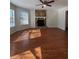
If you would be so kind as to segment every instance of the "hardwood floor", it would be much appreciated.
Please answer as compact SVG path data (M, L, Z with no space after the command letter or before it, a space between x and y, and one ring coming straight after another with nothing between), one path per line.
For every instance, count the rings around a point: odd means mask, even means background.
M17 32L11 35L11 39L10 43L11 47L10 45L11 57L10 55L11 59L68 59L68 55L67 57L68 53L68 42L67 33L64 31L57 28L39 28L35 29L29 29Z

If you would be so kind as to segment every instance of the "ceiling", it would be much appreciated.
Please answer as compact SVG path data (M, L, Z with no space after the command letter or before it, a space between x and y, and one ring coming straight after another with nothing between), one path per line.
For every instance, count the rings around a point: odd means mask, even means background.
M38 0L11 0L10 2L15 5L20 7L32 9L42 9L42 7L40 6L35 6L42 3ZM52 7L48 7L48 6L44 8L47 9L54 9L55 8L56 9L61 8L67 6L68 6L68 0L55 0L55 2L51 3Z

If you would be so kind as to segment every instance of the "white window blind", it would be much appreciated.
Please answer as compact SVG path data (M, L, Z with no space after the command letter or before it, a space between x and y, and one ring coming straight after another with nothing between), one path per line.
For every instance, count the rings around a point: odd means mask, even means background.
M12 9L10 9L10 27L14 27L15 25L15 11Z
M25 25L29 24L29 20L28 22L29 19L28 16L28 12L26 11L22 11L20 15L20 21L21 25Z

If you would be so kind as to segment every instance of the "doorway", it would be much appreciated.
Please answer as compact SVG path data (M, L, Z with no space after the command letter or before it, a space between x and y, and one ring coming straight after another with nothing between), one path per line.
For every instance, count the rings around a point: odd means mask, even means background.
M65 14L66 15L65 18L66 16L65 21L65 31L68 31L68 9Z

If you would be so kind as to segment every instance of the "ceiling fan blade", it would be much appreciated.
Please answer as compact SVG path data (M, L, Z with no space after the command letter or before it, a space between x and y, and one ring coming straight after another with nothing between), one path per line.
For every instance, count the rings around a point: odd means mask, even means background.
M39 1L43 3L45 3L41 0Z
M50 3L54 2L54 0L53 0L51 1L47 2Z
M47 5L49 4L46 5L51 7L51 5Z

